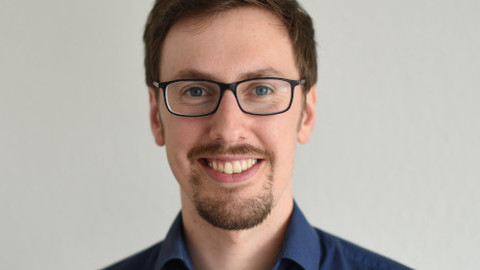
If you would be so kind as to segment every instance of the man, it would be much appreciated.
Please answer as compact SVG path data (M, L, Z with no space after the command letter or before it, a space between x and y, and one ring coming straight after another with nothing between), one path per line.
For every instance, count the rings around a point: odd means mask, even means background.
M408 269L399 264L311 227L293 201L292 188L292 174L296 142L304 143L308 142L315 118L316 55L313 29L311 19L295 0L157 0L147 22L145 33L147 83L149 87L151 127L157 144L165 147L170 166L181 188L182 210L163 241L107 269Z

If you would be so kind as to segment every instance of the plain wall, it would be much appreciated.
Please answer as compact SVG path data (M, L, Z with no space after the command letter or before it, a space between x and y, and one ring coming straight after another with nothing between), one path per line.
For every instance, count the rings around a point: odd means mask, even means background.
M330 1L301 1L315 20L319 58L317 121L311 142L298 148L293 182L296 200L311 223L318 227L418 269L478 269L480 265L480 195L480 105L480 37L478 33L480 4L478 0ZM178 186L169 169L164 150L154 144L148 121L148 97L143 75L143 27L152 1L85 0L81 1L44 0L0 1L0 269L97 269L142 249L162 239L180 208Z

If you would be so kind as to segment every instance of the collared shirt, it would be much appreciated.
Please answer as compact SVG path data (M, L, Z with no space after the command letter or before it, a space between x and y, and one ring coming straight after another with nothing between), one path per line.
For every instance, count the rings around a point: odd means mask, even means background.
M299 269L312 270L325 270L329 269L340 270L399 270L410 269L387 258L362 248L344 240L313 227L309 223L295 203L285 238L283 242L281 251L273 269L278 270L295 270ZM164 241L160 242L149 248L109 267L104 270L170 270L185 269L192 270L193 266L184 241L183 228L181 215L179 214L170 229Z

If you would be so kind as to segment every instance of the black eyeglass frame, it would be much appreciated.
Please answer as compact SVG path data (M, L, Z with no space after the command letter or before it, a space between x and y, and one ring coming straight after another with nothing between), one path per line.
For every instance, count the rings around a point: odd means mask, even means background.
M155 94L158 103L159 93L159 89L163 89L163 95L164 99L167 109L171 114L179 116L188 117L199 117L208 115L212 114L216 112L221 102L223 95L226 90L231 90L234 95L238 105L242 112L251 115L264 116L280 114L285 112L289 110L293 102L294 90L296 86L304 84L306 80L305 79L297 80L293 80L284 78L276 77L261 77L257 78L252 78L239 81L232 83L222 83L217 81L206 79L178 79L165 82L160 82L154 81L153 86L157 89ZM261 80L268 80L270 79L281 80L289 83L291 87L291 92L290 101L287 108L283 110L277 112L269 113L253 113L245 110L241 105L238 99L237 92L237 86L242 83L250 81ZM213 83L219 86L220 90L220 95L217 104L214 109L210 112L201 114L183 114L172 111L166 97L166 89L170 84L182 81L189 81L208 82Z

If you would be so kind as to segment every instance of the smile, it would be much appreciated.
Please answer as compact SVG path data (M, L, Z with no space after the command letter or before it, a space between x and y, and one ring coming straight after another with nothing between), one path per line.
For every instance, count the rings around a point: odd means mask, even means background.
M257 159L249 159L235 160L227 161L208 159L207 161L206 159L206 164L215 171L227 174L238 174L246 171L253 167L257 162Z

